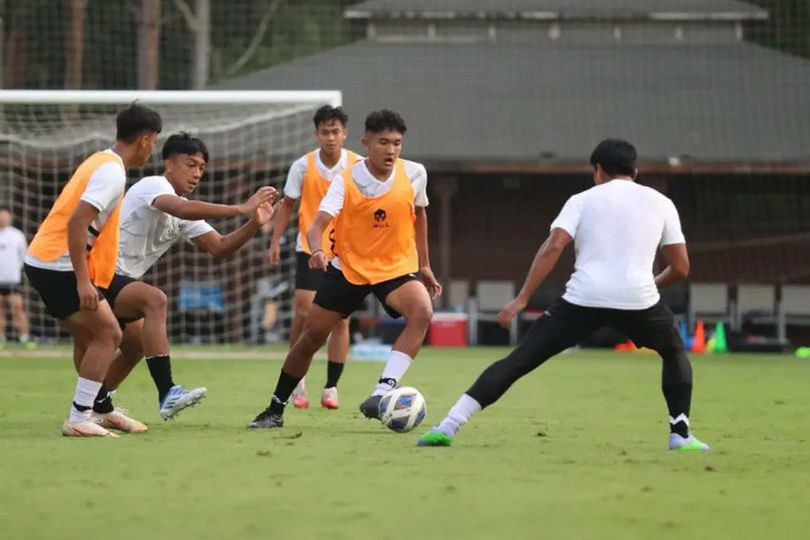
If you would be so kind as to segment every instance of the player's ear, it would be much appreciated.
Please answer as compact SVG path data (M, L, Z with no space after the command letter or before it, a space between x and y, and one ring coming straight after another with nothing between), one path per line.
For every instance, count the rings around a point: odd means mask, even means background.
M632 178L634 181L636 180L638 176L638 172L639 172L637 168L635 168L633 173Z
M366 134L362 137L361 142L361 143L364 147L368 147L369 146L370 138L368 134Z

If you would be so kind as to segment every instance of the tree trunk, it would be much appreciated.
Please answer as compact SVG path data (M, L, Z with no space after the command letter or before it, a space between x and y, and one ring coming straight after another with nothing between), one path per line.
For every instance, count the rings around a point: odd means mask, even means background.
M140 11L137 18L138 28L138 89L156 89L159 81L159 56L161 21L161 0L142 0Z
M27 49L28 39L26 27L27 12L30 8L27 1L23 1L14 3L9 23L5 25L8 30L5 36L4 50L5 72L3 79L5 86L9 88L24 88L27 82L29 65L27 58Z
M82 85L85 26L87 0L70 0L69 5L70 14L68 24L68 30L66 38L66 66L64 87L67 89L80 89Z
M209 78L210 56L210 0L196 0L196 20L194 60L192 78L192 88L197 89L202 89L207 85Z

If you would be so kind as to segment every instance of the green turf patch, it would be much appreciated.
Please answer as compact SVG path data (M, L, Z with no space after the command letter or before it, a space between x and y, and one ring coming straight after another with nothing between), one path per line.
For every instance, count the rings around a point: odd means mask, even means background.
M162 539L167 538L223 539L282 538L312 539L489 538L799 538L810 522L806 501L810 477L810 401L807 396L810 363L786 356L733 355L695 358L695 389L692 419L696 435L714 447L709 453L667 453L666 409L660 391L660 364L655 356L590 352L561 355L516 384L506 397L479 415L457 435L451 448L416 448L416 439L441 417L489 362L503 356L505 349L425 350L404 381L422 391L428 401L428 418L423 427L407 435L386 431L378 422L361 418L357 406L373 388L381 363L350 362L340 385L341 410L289 410L283 430L250 432L244 426L266 405L281 364L273 361L211 359L175 361L175 380L187 386L208 385L209 398L171 423L160 421L155 392L145 367L138 367L116 396L117 403L150 426L150 433L111 440L66 440L58 435L76 380L70 358L0 358L0 538ZM313 406L325 378L325 363L315 362L309 382Z

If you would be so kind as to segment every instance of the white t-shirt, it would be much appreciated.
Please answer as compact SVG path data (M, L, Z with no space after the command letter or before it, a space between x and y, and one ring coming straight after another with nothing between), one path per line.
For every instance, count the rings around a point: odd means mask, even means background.
M117 160L107 162L101 165L93 172L83 193L79 200L89 203L99 211L97 218L91 223L91 227L97 231L101 230L118 203L120 196L124 193L126 186L126 171L122 160L112 149L108 149L103 152L115 156ZM25 263L38 268L61 271L72 271L73 269L68 250L61 256L53 262L41 261L27 253ZM93 246L96 237L88 231L87 240L87 245Z
M308 158L309 152L293 163L288 173L284 188L284 195L289 198L298 200L301 196L305 177L308 165ZM333 179L340 176L347 166L348 154L347 149L342 149L340 158L333 168L327 168L322 161L320 155L320 151L315 151L315 162L317 170L322 177L331 183ZM302 234L298 233L296 243L296 251L301 252L305 251L303 245Z
M370 198L380 197L392 189L396 172L395 169L384 183L374 177L368 169L365 160L361 160L352 167L352 176L356 185L363 196ZM406 173L414 191L414 206L419 207L427 207L429 203L427 195L427 173L423 164L403 159ZM344 205L345 194L343 182L332 182L319 207L319 211L325 212L337 218ZM335 268L340 269L340 260L336 256L331 262Z
M21 271L25 257L27 248L27 241L25 235L18 229L12 226L10 226L0 229L0 283L5 284L21 284Z
M189 241L214 230L205 220L185 220L160 211L152 205L155 199L162 195L177 195L166 176L152 176L144 178L133 185L126 194L122 206L117 273L138 279L142 277L170 247L180 240Z
M565 230L574 239L576 256L575 270L567 284L563 299L573 304L588 307L639 310L651 307L659 301L660 295L654 281L653 266L658 246L685 243L677 210L670 199L651 188L626 180L612 180L570 197L559 214L551 225L551 229L558 228Z

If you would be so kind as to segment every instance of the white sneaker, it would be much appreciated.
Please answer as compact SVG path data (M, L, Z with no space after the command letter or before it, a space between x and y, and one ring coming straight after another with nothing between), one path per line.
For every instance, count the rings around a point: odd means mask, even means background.
M124 409L115 408L113 412L104 414L94 412L95 422L102 427L109 430L112 429L130 433L142 433L148 431L148 427L143 423L128 416Z
M339 409L338 392L336 387L322 389L322 394L321 403L321 407L334 410Z
M707 451L711 448L706 444L699 440L690 433L688 437L682 437L681 435L674 433L670 433L669 438L669 450L673 451Z
M106 429L90 419L71 423L67 419L63 424L61 430L63 435L69 437L102 437L117 438L118 435Z
M207 388L201 387L188 390L179 385L175 385L169 391L160 404L160 415L165 420L173 419L177 414L186 408L195 406L207 395Z
M290 398L295 408L305 409L309 408L309 403L304 379L301 380L293 391Z

